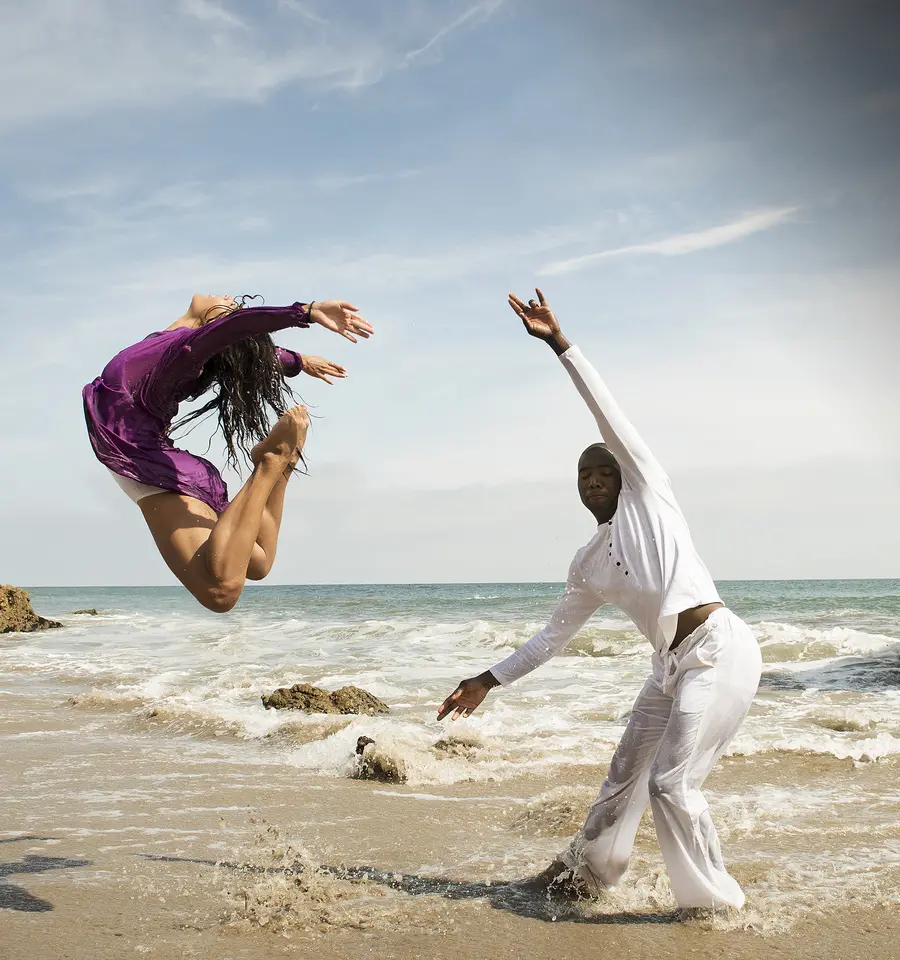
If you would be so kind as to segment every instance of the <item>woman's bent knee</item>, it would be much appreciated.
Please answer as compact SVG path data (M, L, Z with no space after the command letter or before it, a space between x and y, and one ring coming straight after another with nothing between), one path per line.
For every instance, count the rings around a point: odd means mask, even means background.
M203 606L215 613L226 613L233 609L241 595L243 584L239 586L220 584L200 592L194 592L194 595Z
M264 579L270 573L273 563L262 548L257 543L253 548L247 568L246 579L253 581L259 581Z
M253 581L261 581L267 577L271 570L272 564L267 561L258 562L256 558L252 558L247 568L246 579Z

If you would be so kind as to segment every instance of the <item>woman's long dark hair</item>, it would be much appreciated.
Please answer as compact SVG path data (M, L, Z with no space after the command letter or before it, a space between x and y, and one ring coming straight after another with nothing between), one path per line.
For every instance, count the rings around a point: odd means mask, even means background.
M242 453L249 462L251 447L266 437L271 427L271 412L278 418L288 410L287 400L294 396L286 382L273 339L267 334L256 334L230 345L208 360L188 399L197 399L212 388L216 392L206 404L182 418L172 427L173 431L195 422L214 412L224 439L227 454L226 463L237 471ZM258 295L245 295L237 299L237 309L243 309L251 300L262 299Z

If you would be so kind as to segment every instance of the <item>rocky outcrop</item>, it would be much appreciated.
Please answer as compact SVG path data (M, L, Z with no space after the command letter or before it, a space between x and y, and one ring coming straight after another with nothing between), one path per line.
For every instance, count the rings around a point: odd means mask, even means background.
M72 612L73 615L84 615L99 616L99 611L95 608L89 608L85 609L77 610Z
M407 768L404 759L378 746L372 738L365 736L360 736L357 742L352 775L353 779L372 780L388 783L405 783L408 778Z
M0 634L14 632L31 632L45 629L62 627L61 623L37 615L33 610L28 593L20 588L8 585L0 585Z
M370 715L388 713L389 709L387 705L377 697L365 690L354 686L346 686L332 693L331 699L340 714L365 714Z
M263 695L261 699L265 709L287 709L300 710L307 713L342 714L359 714L370 715L388 713L387 705L370 693L358 687L347 686L331 693L323 689L306 684L295 684L290 687L278 688L268 696Z

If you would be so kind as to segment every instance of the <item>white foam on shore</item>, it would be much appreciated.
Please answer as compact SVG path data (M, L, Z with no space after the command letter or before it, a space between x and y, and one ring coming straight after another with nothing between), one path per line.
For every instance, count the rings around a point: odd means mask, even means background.
M543 624L540 620L428 619L410 612L380 619L322 621L282 601L284 616L244 614L222 621L177 610L163 615L111 611L99 617L77 617L77 628L22 637L5 646L0 672L14 691L25 682L38 700L66 696L74 708L122 717L122 731L196 737L254 751L260 762L282 762L325 777L346 777L351 771L358 736L369 736L403 765L410 784L441 784L517 776L531 771L545 775L560 767L606 764L624 727L631 704L648 671L650 648L620 616L601 611L560 656L509 689L495 690L476 715L455 725L434 723L436 707L463 677L476 674L528 639ZM891 758L900 753L900 699L888 688L874 689L881 663L889 670L899 645L895 638L844 626L766 621L754 625L766 662L762 691L730 752L741 756L805 752L864 762ZM364 687L394 706L390 716L377 718L313 717L262 708L259 695L298 681L333 688L349 683ZM448 729L472 731L482 738L481 746L465 755L443 755L433 747Z

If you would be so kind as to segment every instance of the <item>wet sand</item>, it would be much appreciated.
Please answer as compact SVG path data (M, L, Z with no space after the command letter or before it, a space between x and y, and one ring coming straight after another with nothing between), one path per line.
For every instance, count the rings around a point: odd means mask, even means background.
M539 871L572 830L603 773L603 766L566 768L562 777L445 786L386 785L303 775L273 755L265 763L218 737L178 736L154 726L153 717L128 718L48 700L42 704L21 696L0 695L0 735L4 760L0 776L5 815L0 830L0 959L43 957L100 960L127 957L263 958L281 956L435 958L592 957L610 949L626 957L781 957L883 960L896 957L900 933L897 887L848 874L845 896L817 904L778 877L779 902L767 898L767 876L786 844L805 854L817 850L839 871L843 843L875 847L898 837L896 807L875 814L876 834L847 807L815 832L743 835L737 827L722 832L726 857L749 894L743 918L677 919L648 820L639 833L632 885L602 905L571 906L510 883ZM891 798L899 767L801 756L726 759L707 784L721 802L764 784L774 791L807 788L846 777L849 789Z

